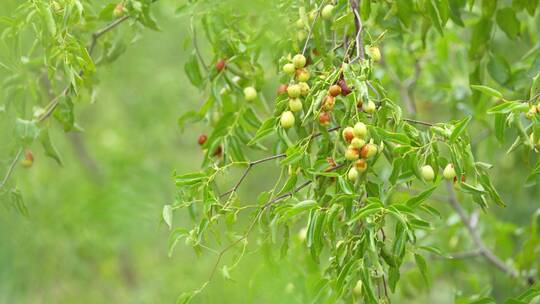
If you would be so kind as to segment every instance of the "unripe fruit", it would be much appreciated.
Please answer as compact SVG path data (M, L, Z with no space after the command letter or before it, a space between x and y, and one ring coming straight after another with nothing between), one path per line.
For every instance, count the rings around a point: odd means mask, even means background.
M303 30L301 30L297 32L297 38L300 42L301 41L305 40L307 36L307 32Z
M121 16L125 13L125 8L123 3L118 3L115 7L113 11L113 15L116 19L117 18Z
M351 127L346 127L342 132L342 136L344 140L348 143L351 143L354 137L353 128Z
M218 73L222 71L225 67L226 63L224 59L221 59L217 61L215 66L216 70Z
M289 63L288 63L283 66L283 72L287 74L291 74L295 73L296 69L294 65L295 64Z
M298 236L298 237L301 242L305 241L305 240L307 236L307 230L309 230L305 227L304 227L299 231Z
M377 154L377 147L376 145L372 143L367 143L369 144L364 145L361 150L360 155L362 158L367 159L365 158L370 158Z
M297 79L300 82L305 82L309 80L310 76L310 72L304 69L300 69L296 71Z
M354 147L348 147L345 153L345 156L346 160L350 161L354 161L358 159L360 155L359 154L358 150L353 148Z
M328 125L330 122L330 116L328 112L321 112L319 115L319 123L322 125Z
M369 100L365 106L364 109L365 112L370 114L375 112L376 110L376 106L374 102L370 100Z
M202 146L206 142L207 138L208 138L206 134L201 134L198 138L198 144Z
M297 112L302 110L303 108L301 100L298 98L293 98L289 100L289 109L293 112Z
M355 168L356 168L358 172L365 172L367 169L368 164L367 163L365 160L366 159L360 159L355 162Z
M285 293L290 294L292 294L293 293L295 288L294 289L294 284L292 283L288 283L285 288Z
M306 62L306 58L305 56L301 54L298 54L293 57L292 62L296 68L302 68L305 66Z
M29 168L33 165L34 159L32 152L30 150L26 150L25 152L25 156L23 160L20 161L21 165L25 168Z
M308 84L305 82L299 82L298 85L300 87L301 95L303 96L307 96L309 93L310 88Z
M251 87L245 87L243 91L245 99L248 101L254 101L257 97L257 92L255 88Z
M335 102L335 98L329 95L327 95L324 100L323 103L323 109L326 111L330 111L334 108Z
M527 119L532 119L535 115L537 112L537 107L533 105L532 104L528 111L525 115Z
M365 138L367 135L367 128L365 124L361 122L359 122L354 125L353 133L355 137L361 138Z
M359 279L353 289L353 291L354 295L359 296L361 296L363 288L363 282L360 280Z
M378 47L374 46L372 46L368 48L367 52L369 56L370 56L373 61L377 61L376 62L381 60L381 53Z
M358 176L358 172L356 168L355 167L351 167L348 172L347 176L349 180L349 181L353 182L357 180Z
M295 121L295 119L294 114L290 111L287 111L283 112L280 118L280 123L282 127L286 129L290 128L294 125Z
M448 180L449 180L453 179L456 175L455 169L453 165L454 164L448 164L443 171L443 177Z
M277 94L280 95L285 94L287 91L288 85L286 84L282 84L278 87L277 92Z
M322 10L321 14L324 20L325 19L331 19L333 15L334 6L330 4L327 4Z
M301 94L301 89L299 85L295 84L288 86L287 91L289 97L292 98L296 98L300 96Z
M364 140L360 138L354 137L351 142L351 146L352 146L357 149L360 149L366 144Z
M334 97L339 95L341 92L341 87L338 85L332 85L331 87L330 85L329 91L329 95Z
M421 168L420 172L423 179L423 180L428 181L433 181L435 174L433 169L430 165L426 165L422 167Z
M302 19L298 19L296 22L296 25L298 29L303 29L305 27L304 23Z

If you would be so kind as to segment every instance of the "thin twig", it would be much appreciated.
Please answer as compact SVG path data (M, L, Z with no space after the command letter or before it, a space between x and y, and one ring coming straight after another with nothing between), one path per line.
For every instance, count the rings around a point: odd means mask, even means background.
M316 14L308 32L302 51L302 55L305 55L305 52L307 48L308 42L309 42L315 25L321 13L321 9L323 6L326 0L322 0L319 5L319 6L316 10Z
M190 20L190 26L192 33L194 47L198 58L205 70L207 73L209 68L208 68L207 64L206 64L198 46L196 31L193 22L193 15Z
M11 176L18 161L23 152L23 148L21 147L16 154L16 155L9 166L7 171L0 185L0 189L2 189L7 182Z
M363 27L360 14L359 11L359 4L360 6L359 0L350 0L350 7L354 14L355 30L355 41L357 51L357 55L352 61L351 59L351 63L355 61L359 58L363 60L365 59L364 48L362 38L362 33Z
M449 197L448 201L454 210L455 210L466 229L483 257L497 268L511 277L517 277L518 275L517 271L507 265L489 249L487 247L481 238L477 231L471 224L464 210L457 199L453 186L452 182L448 180L447 186Z

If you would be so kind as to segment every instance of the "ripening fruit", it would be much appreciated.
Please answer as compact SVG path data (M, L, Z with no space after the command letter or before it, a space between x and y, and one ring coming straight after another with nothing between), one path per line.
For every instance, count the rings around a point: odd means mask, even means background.
M354 295L359 296L361 296L363 287L363 282L360 280L359 279L353 289L353 291Z
M299 82L298 85L300 87L301 95L303 96L307 96L309 93L310 88L308 84L305 82Z
M338 96L341 92L341 87L338 85L331 85L329 89L329 95L333 97L334 97Z
M327 112L321 112L319 115L319 123L322 125L328 125L330 122L330 114Z
M376 61L376 62L381 60L381 53L379 48L375 46L372 46L368 48L367 52L369 56L374 60L372 61Z
M283 72L287 74L291 74L295 73L296 69L294 65L295 64L289 63L288 63L283 66Z
M365 159L360 159L355 162L355 168L356 168L358 172L365 172L367 169L368 164L367 163Z
M198 144L202 146L206 142L207 138L208 138L206 134L201 134L198 138L197 143L198 141Z
M324 20L325 19L331 19L333 16L334 5L328 4L322 10L321 14Z
M334 108L335 102L335 98L329 95L327 95L324 100L323 103L323 109L326 111L330 111Z
M343 139L348 143L351 143L354 137L354 132L352 127L347 127L342 131L342 135Z
M121 16L125 13L125 8L123 3L118 3L115 7L113 11L113 15L116 19L117 18Z
M305 66L306 62L306 58L305 56L301 54L298 54L293 57L292 62L296 68L302 68Z
M25 152L24 159L20 162L23 167L25 168L29 168L33 165L34 159L32 152L30 150L26 150Z
M357 180L358 176L358 172L356 168L355 167L351 167L348 172L347 176L349 180L349 181L353 182Z
M448 180L452 180L456 175L455 169L453 165L451 163L447 165L443 171L443 177Z
M219 157L223 155L222 154L223 150L221 146L218 146L214 151L213 156Z
M350 145L357 149L361 149L366 143L365 140L357 137L356 137L352 139L350 143L352 144Z
M363 146L360 153L360 156L365 159L370 158L377 154L377 150L378 150L376 145L372 143L368 143Z
M215 67L217 72L219 73L220 72L224 69L226 65L226 61L223 59L219 59L216 63Z
M297 112L302 110L303 108L301 100L298 98L292 98L290 99L289 100L289 109L293 112Z
M354 125L354 127L353 132L355 137L361 138L365 138L367 135L367 128L365 124L361 122L359 122Z
M251 87L245 87L243 91L245 99L248 101L252 101L256 99L257 97L257 92L255 88Z
M278 87L277 92L277 94L280 95L285 94L287 91L288 85L286 84L282 84Z
M346 160L350 161L354 161L358 159L360 155L359 156L359 152L357 149L353 149L355 148L349 146L346 151L345 154L345 156Z
M346 96L351 93L351 91L347 85L345 80L343 79L339 79L337 83L341 88L341 94L342 96Z
M525 115L527 119L532 119L535 115L537 112L537 107L533 105L531 105L528 111Z
M421 168L420 172L423 179L423 180L428 181L433 181L435 174L433 169L430 165L426 165L422 167Z
M370 100L365 104L364 109L365 112L370 114L375 112L376 110L376 106L374 102Z
M287 111L283 112L280 118L280 123L282 127L286 129L290 128L294 125L295 121L295 119L294 114L290 111Z
M300 82L304 82L308 81L310 77L310 72L305 69L300 69L296 71L297 79Z
M301 94L301 89L299 85L295 84L288 86L287 91L289 97L292 98L296 98L300 96Z

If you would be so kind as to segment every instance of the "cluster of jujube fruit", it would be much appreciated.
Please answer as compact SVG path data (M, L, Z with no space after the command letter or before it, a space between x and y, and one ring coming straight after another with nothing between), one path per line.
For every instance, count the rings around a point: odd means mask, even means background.
M289 98L288 105L288 110L281 113L280 122L281 126L286 129L290 128L294 125L295 121L294 113L299 112L303 110L303 103L301 99L309 94L310 88L307 82L310 78L310 72L305 68L307 60L305 56L301 54L297 54L292 58L291 62L287 63L283 66L283 72L294 77L296 81L288 85L281 85L278 90L278 94L282 94L287 93Z

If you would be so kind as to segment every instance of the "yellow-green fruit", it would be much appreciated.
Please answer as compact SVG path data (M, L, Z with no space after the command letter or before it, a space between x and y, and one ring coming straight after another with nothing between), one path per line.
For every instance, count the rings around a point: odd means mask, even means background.
M20 164L25 168L30 168L33 164L33 160L28 159L24 159L20 161Z
M300 54L296 54L293 58L292 61L295 67L298 68L302 68L305 66L306 62L306 58L304 55Z
M426 165L422 167L421 168L420 172L423 179L423 180L428 181L433 181L435 176L435 174L433 169L430 165Z
M359 158L359 154L358 150L357 150L352 147L348 147L348 148L345 153L345 156L346 160L351 161L357 160Z
M365 112L370 114L375 112L376 110L376 106L374 102L370 100L365 104L364 110Z
M355 124L353 131L354 136L360 138L365 138L367 134L367 128L365 124L361 122L359 122Z
M325 19L331 19L333 16L334 5L328 4L322 10L321 14L324 20Z
M358 172L356 168L354 167L353 167L349 169L347 176L349 180L353 182L357 180L358 176Z
M305 27L304 23L302 19L298 19L296 22L296 25L298 29L303 29Z
M308 84L305 82L301 82L297 84L300 88L301 94L303 96L307 96L309 93L310 88Z
M448 164L443 171L443 177L448 180L453 180L456 175L455 169L453 165L454 164Z
M286 287L285 288L285 292L288 294L292 294L294 291L295 287L293 283L288 283Z
M371 57L373 61L380 61L381 59L381 53L379 48L375 46L370 46L367 51L369 56Z
M298 98L293 98L289 100L289 108L292 112L296 112L301 111L303 107L302 104L301 100Z
M113 16L117 18L123 15L125 11L125 7L124 7L123 3L118 3L115 7L113 11Z
M310 74L308 70L302 69L301 71L300 69L297 75L297 80L301 82L305 82L309 80L310 76Z
M299 85L295 84L291 85L289 85L287 89L288 96L291 98L296 98L300 96L301 94L301 89Z
M361 296L363 287L363 282L360 280L359 279L353 289L353 293L357 296Z
M355 148L356 149L360 149L366 144L365 140L357 137L356 137L351 140L351 146Z
M309 230L305 227L303 227L298 233L298 237L301 242L305 241L305 240L307 236L307 230Z
M251 87L245 87L243 91L245 99L248 101L252 101L256 99L257 97L257 92L255 88Z
M307 36L307 32L304 30L299 30L297 33L297 38L300 42L301 41L305 40Z
M287 74L294 74L296 70L295 65L291 63L288 63L283 66L283 72Z
M294 125L295 121L295 119L294 114L290 111L287 111L283 112L280 118L280 123L282 127L286 129L290 128Z

